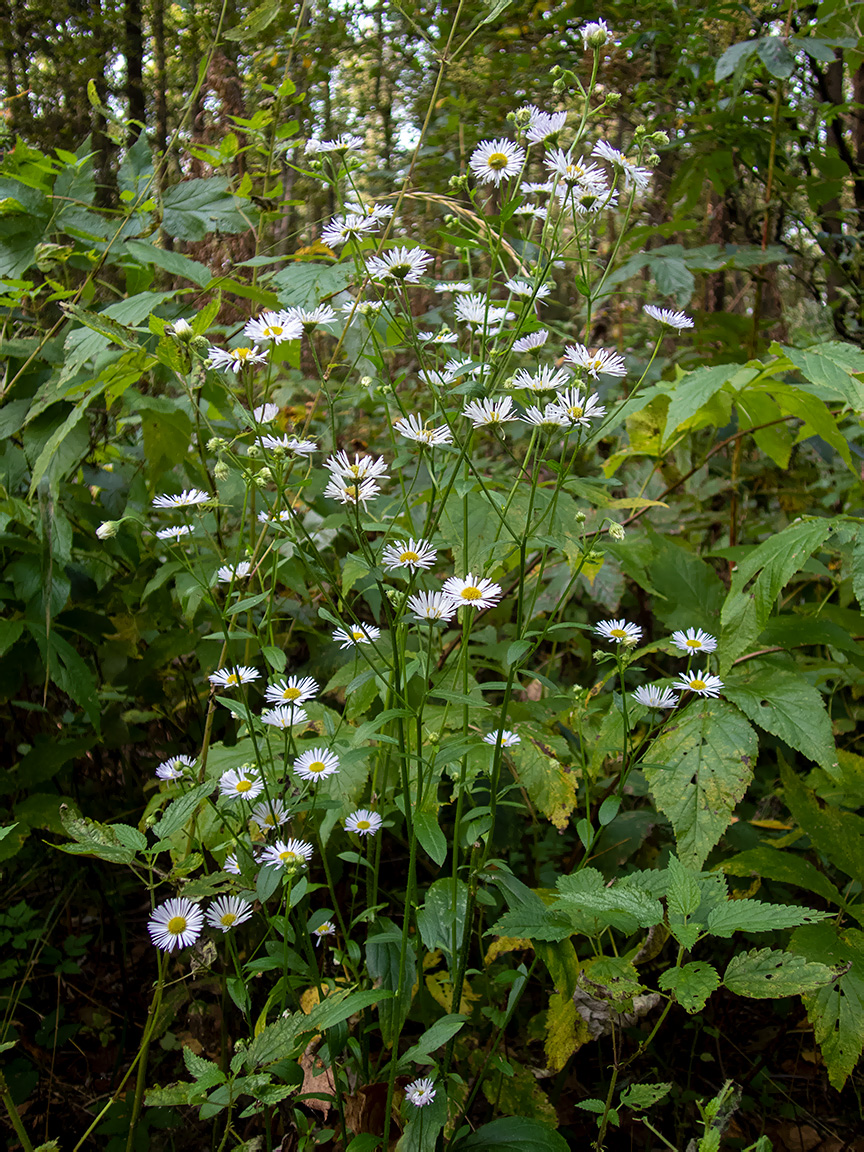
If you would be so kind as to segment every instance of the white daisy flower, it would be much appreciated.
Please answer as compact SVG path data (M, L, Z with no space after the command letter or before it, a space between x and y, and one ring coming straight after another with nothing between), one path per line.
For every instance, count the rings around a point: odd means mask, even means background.
M221 582L229 582L233 580L244 579L248 577L252 570L252 564L248 561L242 561L233 566L229 565L223 565L217 571L217 580Z
M416 1107L423 1107L431 1103L435 1096L436 1092L431 1078L426 1077L418 1079L414 1081L405 1088L405 1097L410 1103Z
M155 508L171 509L197 506L211 501L212 497L206 492L197 489L183 490L179 495L171 495L165 494L153 498L152 503Z
M196 763L196 759L186 755L176 755L159 764L155 771L155 775L161 780L174 781L184 777L186 770L192 770Z
M449 281L436 284L434 290L436 294L472 292L474 287L470 281Z
M527 216L542 221L548 218L548 209L545 207L526 203L515 209L514 216Z
M315 946L318 947L329 936L335 935L336 928L332 921L327 920L323 922L314 929L311 934L315 937Z
M674 311L653 305L645 305L642 310L651 318L663 324L679 330L694 328L694 320L681 311Z
M571 426L577 426L588 427L591 419L602 418L606 413L606 408L598 403L599 398L596 392L589 397L578 388L570 388L556 395L554 405Z
M532 116L526 131L526 137L532 143L540 143L549 138L558 134L565 128L567 119L567 112L548 113L538 109L532 109Z
M682 652L687 654L691 654L698 651L707 652L715 651L717 647L717 639L700 629L695 629L691 627L685 631L681 630L673 632L671 639L672 644Z
M219 780L219 787L220 795L230 800L244 799L251 800L258 796L264 789L264 784L257 770L249 766L245 765L237 769L232 769L222 774Z
M678 700L671 688L664 688L654 685L648 685L637 688L631 695L637 703L649 708L673 708L677 706Z
M484 609L492 606L501 598L502 590L499 585L485 578L474 578L473 574L469 572L465 578L452 577L445 581L442 591L458 607L467 606L479 609Z
M443 328L436 332L417 331L417 339L422 343L429 344L448 345L457 343L459 338L458 334L446 328Z
M518 370L509 383L509 388L523 388L533 392L556 391L561 388L565 388L571 378L569 371L562 369L557 369L552 365L541 365L533 373L525 369Z
M345 649L356 645L372 643L380 637L380 629L373 625L355 624L346 629L340 628L335 629L332 635L334 641L340 642L340 648Z
M241 870L236 853L231 853L226 856L222 869L232 875L241 875Z
M500 742L502 747L511 747L521 743L521 739L517 733L511 730L503 730L499 732L491 732L483 736L483 741L487 744L493 746L497 746L500 736Z
M253 910L252 903L233 895L224 895L217 898L210 904L206 916L206 920L209 925L220 930L225 933L251 918Z
M374 811L362 809L357 810L346 818L344 824L346 831L355 833L361 836L374 835L382 828L382 818Z
M261 674L254 668L246 666L239 666L232 669L220 669L209 676L210 683L216 687L226 688L235 687L241 684L249 683L259 679Z
M569 186L580 185L588 187L606 185L605 173L596 165L582 157L577 161L560 149L555 149L547 152L544 162L553 177Z
M436 550L425 541L411 539L406 542L398 542L385 546L382 552L382 562L385 568L390 571L400 568L408 568L412 570L423 569L429 569L434 565L437 555Z
M396 418L393 422L394 429L401 435L408 439L422 444L429 447L452 443L452 435L448 427L431 428L416 413L405 417Z
M515 320L515 313L508 311L506 307L494 304L482 292L469 295L458 297L453 308L457 320L474 325L499 326L506 320Z
M371 257L367 262L367 270L372 279L382 283L395 282L418 283L433 257L420 248L410 248L399 246L378 257Z
M553 181L535 182L525 181L520 186L520 190L526 194L550 194L553 189Z
M524 149L511 141L502 138L493 140L482 141L471 155L469 166L476 178L483 183L491 183L497 186L507 179L518 174L525 160L526 155Z
M355 314L364 315L373 315L379 313L383 306L383 301L377 300L350 300L341 307L341 311L347 315Z
M313 854L313 847L310 843L292 838L286 841L277 840L274 845L266 848L262 855L262 862L267 866L271 866L301 868L307 865Z
M531 333L516 340L511 347L513 351L519 353L531 351L544 345L548 338L549 334L548 330L540 329L538 332Z
M708 673L707 669L701 673L682 674L677 682L671 686L677 692L691 691L700 696L716 698L723 687L723 683L719 677Z
M337 314L329 304L321 304L312 310L294 306L286 309L282 314L286 321L298 321L305 331L311 331L320 324L332 323L338 319Z
M474 428L498 424L518 418L513 408L512 398L508 396L498 400L485 399L466 403L462 414L470 420Z
M467 357L459 358L455 357L445 363L443 371L443 381L447 384L452 383L465 376L470 376L476 378L488 374L493 370L491 364L474 361ZM420 372L420 378L428 380L431 374Z
M312 440L302 440L286 434L281 436L266 435L257 440L261 447L270 451L279 450L292 452L298 455L308 455L319 450L316 442Z
M296 758L293 764L293 769L300 779L306 781L314 781L323 780L339 771L339 757L322 747L315 747Z
M590 22L583 26L581 33L583 40L584 48L591 49L603 47L610 40L610 34L609 29L604 20L599 20L594 22Z
M166 325L165 332L169 335L173 336L180 340L186 341L194 335L194 330L191 324L185 318L180 318L172 323Z
M606 160L618 169L621 173L623 185L627 189L634 187L639 191L644 191L649 186L652 174L650 169L638 165L632 160L628 158L619 150L614 148L605 141L599 141L593 149L592 154Z
M571 428L570 421L556 404L549 402L542 411L536 406L532 406L526 409L520 420L531 425L546 431L552 431L556 428Z
M331 153L344 153L361 149L365 145L362 137L344 132L334 139L328 140L308 140L304 150L306 155L311 155Z
M421 592L408 597L407 606L414 614L415 619L422 622L431 621L447 621L451 620L456 610L456 606L452 600L442 592Z
M607 185L593 184L589 187L577 187L568 191L566 196L562 197L568 207L574 210L576 214L583 217L592 215L608 209L615 209L618 205L618 195L616 191L609 189Z
M283 509L278 512L271 510L263 510L259 512L257 518L260 523L278 522L288 522L291 518L291 513L290 509Z
M383 457L373 458L372 456L355 453L353 464L347 451L343 450L327 458L324 465L331 473L353 480L378 479L388 478L387 465Z
M282 705L266 711L260 717L262 723L284 730L301 725L306 726L309 722L308 714L301 706Z
M97 528L95 533L98 539L103 540L110 539L116 537L119 531L122 521L109 520L101 523Z
M148 921L148 931L154 945L159 949L170 952L174 949L189 946L197 940L203 928L203 913L199 907L184 897L171 899L154 909Z
M380 486L373 480L367 479L357 482L349 482L343 476L333 475L328 483L323 492L324 497L338 500L341 504L352 505L365 504L380 494Z
M250 817L263 832L273 830L288 821L290 813L283 803L278 800L264 800L255 805L251 810Z
M595 379L600 374L621 377L625 376L627 372L626 365L623 357L613 352L600 349L592 352L585 346L581 344L574 346L569 346L565 349L564 360L584 370Z
M192 525L176 525L178 526L168 527L158 530L155 534L158 539L163 540L168 540L170 539L177 540L190 534L195 530Z
M509 279L504 286L513 294L522 297L532 297L536 300L541 300L547 298L551 293L551 286L548 284L532 285L527 281L519 279Z
M359 240L377 230L378 226L378 219L358 213L350 213L343 216L336 216L321 232L321 241L332 249L337 248L350 240Z
M279 680L275 684L268 687L265 692L265 700L269 703L279 704L300 705L306 701L315 697L321 689L315 679L308 677L291 676L286 679Z
M265 363L268 357L255 344L250 347L245 346L227 350L214 347L208 349L208 360L211 367L220 370L233 371L236 375L245 364Z
M642 635L642 628L634 624L629 623L622 619L614 619L600 622L593 630L603 638L619 644L623 643L628 646L635 645L640 639Z
M275 420L279 414L280 409L278 405L271 403L266 403L253 409L252 416L256 423L268 424Z
M297 320L290 317L283 311L278 312L267 311L257 318L251 320L244 326L244 335L254 344L260 342L269 341L277 345L285 341L300 339L303 333L302 324Z

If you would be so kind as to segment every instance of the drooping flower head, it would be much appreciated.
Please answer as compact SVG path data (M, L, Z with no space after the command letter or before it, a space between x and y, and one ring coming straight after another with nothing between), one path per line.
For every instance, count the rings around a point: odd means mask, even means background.
M159 764L155 771L156 776L161 780L172 781L183 778L187 770L194 768L196 762L195 758L185 755L176 755Z

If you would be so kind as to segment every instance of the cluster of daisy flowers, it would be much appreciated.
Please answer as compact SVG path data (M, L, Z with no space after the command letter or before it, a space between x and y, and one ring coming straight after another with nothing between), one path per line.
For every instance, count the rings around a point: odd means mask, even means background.
M669 641L679 652L688 657L688 669L669 687L654 685L641 686L632 693L634 700L643 706L654 709L667 709L676 707L680 698L676 693L691 692L701 697L718 698L724 684L719 677L709 672L707 662L704 671L690 671L689 664L693 657L702 654L707 656L717 648L716 638L699 628L692 628L674 631ZM595 633L607 641L630 648L638 644L642 636L642 627L622 619L613 619L600 622L594 629Z

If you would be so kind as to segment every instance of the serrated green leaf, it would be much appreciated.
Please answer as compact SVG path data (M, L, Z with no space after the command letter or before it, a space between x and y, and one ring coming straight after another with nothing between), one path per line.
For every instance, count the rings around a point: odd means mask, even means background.
M806 1010L828 1071L829 1081L836 1090L841 1090L858 1062L864 1045L864 1029L860 1026L864 1015L864 931L848 929L838 934L832 925L821 924L798 928L791 938L789 949L809 961L845 971L831 983L803 996Z
M761 661L751 661L729 673L724 683L724 697L740 708L745 715L759 727L777 737L816 762L835 778L839 770L831 723L821 693L795 670Z
M304 1031L310 1030L323 1031L340 1023L361 1010L393 997L394 993L384 989L368 989L360 991L339 990L330 994L310 1012L303 1027Z
M757 749L756 735L749 723L733 706L720 699L695 702L680 718L671 721L651 749L652 764L643 770L658 807L670 820L676 835L679 859L686 865L699 869L730 823L735 806L741 799L751 778Z
M711 910L707 922L707 930L710 934L723 938L730 938L736 931L759 932L786 929L828 918L833 914L787 905L775 905L751 899L728 900Z
M720 976L711 964L703 961L692 961L678 968L670 968L661 974L658 980L658 987L672 994L677 1002L691 1015L703 1009L708 998L720 984Z
M508 1116L485 1124L453 1145L453 1152L568 1152L569 1146L566 1140L555 1130L538 1121L520 1116Z
M715 68L715 83L723 80L732 75L736 70L745 66L747 61L755 54L759 42L753 39L735 44L726 49L716 63Z
M220 175L214 177L185 180L167 189L163 197L163 228L169 235L182 240L200 240L210 233L217 231L232 234L248 230L253 219L247 213L242 213L238 210L242 202L230 193L228 180Z
M71 302L67 301L60 304L61 309L69 316L74 318L91 330L104 336L110 341L128 350L139 347L139 341L137 335L133 330L104 314L89 311Z
M147 847L147 841L145 836L137 829L128 825L122 824L114 824L110 826L113 833L121 844L136 851L145 851Z
M639 1084L631 1085L621 1093L619 1104L635 1110L644 1110L651 1107L666 1096L672 1088L672 1082L667 1083Z
M188 1046L184 1046L182 1051L183 1059L187 1069L196 1081L196 1090L204 1091L226 1081L226 1075L215 1063L194 1053Z
M735 955L726 967L723 983L734 994L754 998L777 998L811 992L831 982L836 975L833 969L821 963L809 961L803 956L787 952L765 948Z
M852 374L864 372L864 357L859 350L852 345L845 345L839 342L828 342L806 350L783 346L772 346L772 351L779 351L797 368L806 379L818 387L830 390L831 398L839 398L858 412L864 407L864 385Z
M197 1089L196 1085L185 1083L177 1083L163 1087L157 1086L146 1091L145 1104L149 1107L174 1107L188 1104L190 1088L194 1093Z
M531 738L528 732L523 731L522 743L507 750L515 766L517 775L532 801L543 815L557 828L562 829L567 826L577 803L577 794L578 781L576 775L565 769L557 759L546 752Z
M290 1016L278 1019L272 1024L265 1026L254 1038L246 1052L244 1062L247 1068L262 1067L278 1059L290 1059L294 1051L298 1036L307 1031L306 1025L308 1018L302 1013L296 1013Z
M197 809L201 801L213 792L215 784L206 782L193 787L168 805L161 819L154 829L157 839L166 839L179 829L183 827Z
M436 1021L399 1059L399 1066L403 1067L411 1063L433 1063L428 1058L430 1054L445 1044L462 1029L469 1017L459 1014L449 1014Z

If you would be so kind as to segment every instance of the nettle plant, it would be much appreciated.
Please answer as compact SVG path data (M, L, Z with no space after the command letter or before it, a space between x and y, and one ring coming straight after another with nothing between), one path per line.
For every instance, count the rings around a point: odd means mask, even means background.
M663 505L661 495L612 498L616 471L638 448L604 461L597 446L628 418L667 413L664 444L747 396L766 398L849 453L825 396L784 384L784 373L806 368L780 348L767 364L694 371L671 384L646 375L664 337L693 327L683 312L647 305L657 338L641 379L627 385L627 359L616 351L558 340L541 318L568 276L584 302L585 332L612 289L608 279L665 135L639 130L623 152L592 136L593 92L607 30L599 23L584 32L594 63L589 85L559 74L554 90L580 96L576 113L517 110L511 136L482 141L445 203L447 262L397 230L401 206L369 203L353 137L309 143L310 170L331 184L343 207L321 239L339 253L340 289L313 305L270 309L216 345L212 307L189 320L150 319L195 438L170 491L98 527L108 553L123 558L130 538L161 560L147 593L172 584L211 686L203 745L165 758L140 826L103 825L66 813L67 850L130 866L150 895L157 988L137 1066L133 1129L142 1105L192 1106L218 1126L224 1148L240 1120L258 1117L268 1144L286 1107L305 1141L334 1137L359 1152L401 1136L401 1148L567 1147L540 1081L502 1045L524 999L541 1001L546 1069L559 1072L580 1046L611 1032L615 1055L605 1096L578 1103L598 1116L597 1149L628 1109L643 1118L673 1085L641 1082L629 1071L673 1012L699 1013L718 987L747 998L804 994L836 1083L842 1083L861 1051L840 1000L849 966L825 943L832 914L732 893L723 872L703 870L754 777L761 727L838 776L831 724L819 689L760 641L781 591L816 551L853 545L858 523L847 517L799 519L745 554L726 587L707 562L644 531L634 549L628 523ZM221 1060L182 1051L189 1079L147 1090L146 1067L166 985L191 969L219 974L231 1014ZM674 603L678 626L644 644L645 624L605 614L590 592L611 557L644 592ZM641 812L668 831L654 868L609 870L609 853ZM302 340L317 369L317 395L301 405L285 368ZM710 946L739 934L773 933L766 947L730 949ZM230 738L212 739L221 709L234 719ZM97 316L80 311L82 322L120 340ZM302 1100L324 1115L329 1128L312 1125ZM787 950L775 934L793 927L801 933ZM641 1024L640 1040L625 1051L624 1030ZM574 685L570 670L597 681L590 690ZM491 1103L503 1117L476 1128ZM851 390L853 365L834 365ZM573 828L568 860L556 845Z

